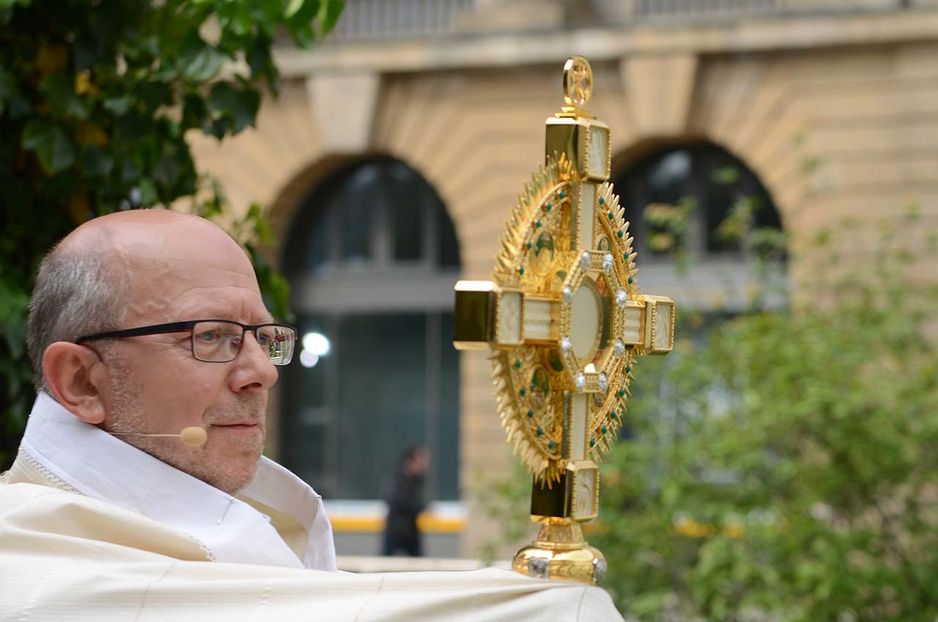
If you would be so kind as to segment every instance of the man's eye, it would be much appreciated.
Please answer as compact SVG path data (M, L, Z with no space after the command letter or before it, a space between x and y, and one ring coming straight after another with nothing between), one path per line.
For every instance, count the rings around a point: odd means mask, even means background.
M209 330L207 331L203 331L196 333L194 337L198 340L205 343L210 343L217 342L221 337L220 331L216 330Z

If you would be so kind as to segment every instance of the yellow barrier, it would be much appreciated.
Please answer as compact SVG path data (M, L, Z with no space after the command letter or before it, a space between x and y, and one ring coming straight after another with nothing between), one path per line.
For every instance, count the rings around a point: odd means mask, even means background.
M374 516L332 515L330 519L334 533L374 533L383 531L385 522L382 517ZM421 514L418 518L418 528L424 533L460 533L464 531L466 522L464 518L436 516L431 514Z

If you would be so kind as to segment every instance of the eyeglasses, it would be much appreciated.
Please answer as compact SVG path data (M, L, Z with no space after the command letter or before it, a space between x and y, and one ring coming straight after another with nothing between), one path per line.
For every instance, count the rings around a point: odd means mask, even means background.
M296 328L285 324L273 323L249 325L227 320L195 320L154 325L129 329L96 333L80 337L74 341L78 344L99 339L128 337L190 331L191 353L196 360L215 363L226 363L234 360L241 351L246 330L253 332L258 343L274 365L287 365L291 361L296 341Z

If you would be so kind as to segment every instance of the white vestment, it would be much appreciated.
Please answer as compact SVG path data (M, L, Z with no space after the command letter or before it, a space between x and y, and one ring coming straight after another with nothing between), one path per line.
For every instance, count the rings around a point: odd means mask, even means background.
M11 475L11 480L38 483L61 483L61 487L110 503L184 532L204 548L207 558L214 561L263 564L335 570L335 553L331 527L320 497L305 483L287 470L267 458L261 458L256 477L236 498L153 457L71 414L43 391L36 399Z
M264 459L255 481L236 498L169 466L71 415L47 395L39 394L14 466L0 480L0 620L317 620L621 620L608 595L600 589L575 583L530 579L505 570L371 574L336 573L331 529L319 496L303 482L274 462Z

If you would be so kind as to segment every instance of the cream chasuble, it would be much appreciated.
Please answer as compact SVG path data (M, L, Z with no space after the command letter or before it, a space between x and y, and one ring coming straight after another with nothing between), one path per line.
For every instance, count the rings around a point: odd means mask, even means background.
M335 555L331 528L320 497L304 482L276 463L262 457L255 480L235 498L78 419L45 393L40 393L30 415L11 479L16 480L19 472L28 468L87 496L110 503L185 533L205 548L208 558L215 561L275 565L335 570ZM273 524L271 515L260 512L252 506L265 507L279 519ZM286 533L279 534L274 524L282 527ZM291 549L284 537L292 541L296 549ZM23 477L23 481L49 483ZM303 542L297 543L297 531Z
M13 469L0 479L0 619L5 620L355 620L622 620L605 591L578 583L532 579L504 570L370 574L336 573L331 529L318 494L286 470L265 458L254 481L237 499L161 462L68 413L46 394L39 394Z

